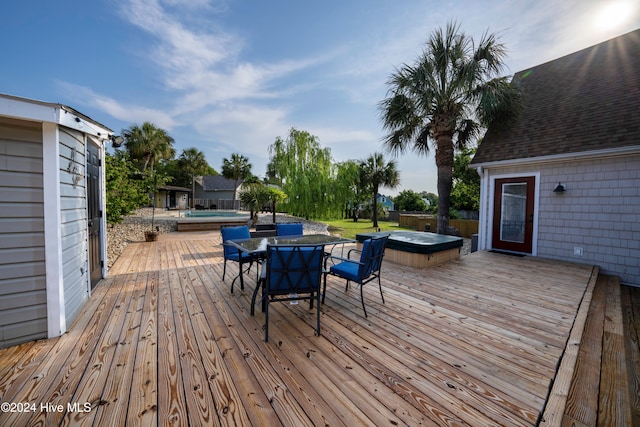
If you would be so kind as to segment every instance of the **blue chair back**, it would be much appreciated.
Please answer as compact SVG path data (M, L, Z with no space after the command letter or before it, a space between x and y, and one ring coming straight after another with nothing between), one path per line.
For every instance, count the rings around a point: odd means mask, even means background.
M247 226L235 226L233 227L225 227L221 228L221 233L223 244L224 258L227 259L231 256L238 254L239 250L235 247L228 245L224 245L225 241L232 240L248 239L251 237L249 229Z
M277 236L298 236L303 235L303 223L278 223L277 226Z
M317 292L319 291L323 263L324 249L322 245L268 245L267 250L266 277L266 295L282 295Z
M365 240L363 244L358 275L361 281L372 274L378 272L381 268L383 258L388 236L383 236Z

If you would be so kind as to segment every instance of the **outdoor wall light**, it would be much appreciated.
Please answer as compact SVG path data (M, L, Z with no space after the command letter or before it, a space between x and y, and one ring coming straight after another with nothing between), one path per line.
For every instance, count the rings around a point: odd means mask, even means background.
M555 188L554 188L553 192L557 194L563 194L566 190L564 186L559 182Z
M124 140L124 139L122 136L118 135L119 136L111 135L109 138L114 148L118 148L123 144Z

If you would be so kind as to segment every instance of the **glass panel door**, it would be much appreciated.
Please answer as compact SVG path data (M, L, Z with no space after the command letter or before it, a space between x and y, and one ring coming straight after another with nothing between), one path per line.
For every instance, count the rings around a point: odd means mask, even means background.
M508 242L523 243L525 230L526 218L526 210L527 188L526 183L504 183L502 186L502 200L500 224L500 240Z
M492 244L492 248L524 253L532 253L534 213L535 181L535 177L520 177L514 178L496 179L495 184Z

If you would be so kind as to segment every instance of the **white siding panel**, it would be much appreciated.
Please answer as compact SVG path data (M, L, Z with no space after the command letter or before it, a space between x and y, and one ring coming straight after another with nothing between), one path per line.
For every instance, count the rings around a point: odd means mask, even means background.
M0 255L3 248L8 250L20 248L44 247L44 235L40 232L33 233L16 232L12 233L3 233L3 237L0 241ZM5 263L6 259L2 254L0 257L0 263Z
M43 231L44 227L42 162L42 126L37 123L4 118L0 118L0 348L47 336L47 321L44 243Z
M22 292L28 292L39 291L45 288L45 276L28 276L30 277L18 278L12 278L8 280L0 280L0 296L14 294Z
M26 204L10 203L0 202L0 218L6 218L10 217L16 220L20 219L43 218L44 213L42 204L32 203Z
M3 202L20 203L43 203L43 199L42 188L21 188L5 187L0 184L0 197Z

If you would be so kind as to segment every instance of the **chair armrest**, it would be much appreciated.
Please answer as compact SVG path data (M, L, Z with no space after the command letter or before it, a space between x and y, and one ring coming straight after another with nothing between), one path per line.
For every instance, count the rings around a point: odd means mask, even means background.
M343 262L350 262L355 264L364 265L359 260L355 260L338 256L330 255L329 255L325 257L324 266L325 270L327 270L327 265L329 260L331 259L334 265L335 265L334 259Z
M362 251L359 249L357 249L353 248L355 249L351 249L348 251L348 255L347 258L350 259L352 251L353 252L360 253L361 255Z

